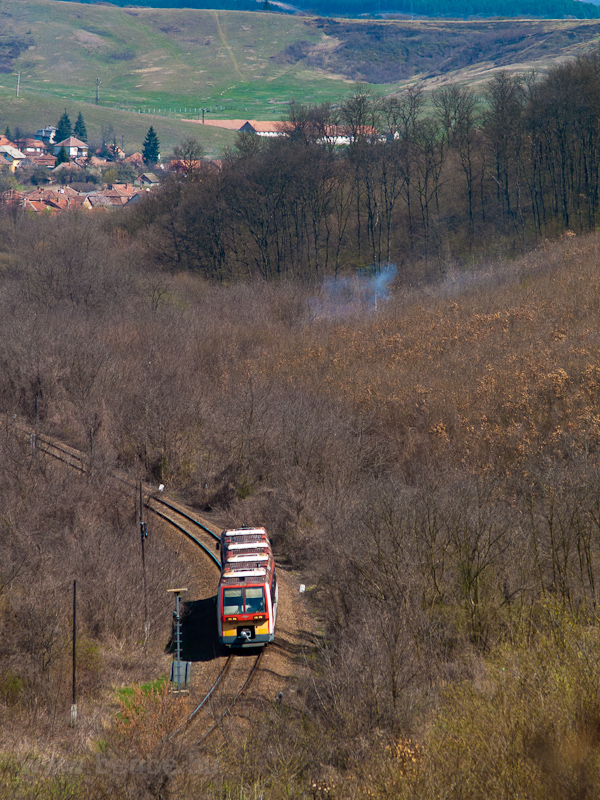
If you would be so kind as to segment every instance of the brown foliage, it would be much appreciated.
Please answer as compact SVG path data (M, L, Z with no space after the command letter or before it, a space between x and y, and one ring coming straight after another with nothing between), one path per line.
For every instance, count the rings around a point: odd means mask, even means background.
M39 295L30 291L31 263L17 258L0 291L0 398L6 415L0 445L2 509L0 709L4 719L55 731L69 694L67 675L71 579L80 580L85 696L91 703L106 687L112 663L132 662L128 676L139 678L142 619L138 539L132 501L120 498L102 476L111 466L170 485L202 506L216 507L231 524L267 524L280 561L302 572L320 621L322 637L309 662L312 668L288 729L278 718L254 721L257 741L269 742L269 780L277 797L277 773L310 798L310 785L329 786L376 754L385 792L396 759L384 747L409 732L416 737L444 687L481 680L485 663L499 647L523 648L540 634L535 622L549 603L574 620L593 613L598 604L600 558L597 461L600 444L597 311L600 292L597 237L568 236L556 245L545 244L515 264L491 263L480 273L450 275L439 285L411 292L396 286L389 301L374 306L359 280L328 302L304 285L265 283L209 286L190 275L139 273L135 261L122 279L127 292L92 303L58 289ZM13 412L81 447L96 464L91 480L77 480L35 455L10 427ZM115 725L110 746L172 756L159 734L174 710L162 696L148 701L154 712ZM148 555L155 675L171 626L163 588L180 566L153 538ZM239 733L227 754L248 768L218 792L260 786L260 753ZM111 792L161 794L177 784L151 784L130 775L111 782ZM47 256L46 265L59 265L64 241L48 227ZM122 245L109 229L101 229L94 235L116 251ZM44 237L34 231L24 246L30 255ZM74 264L96 286L90 263ZM58 268L58 287L70 286L71 276ZM218 784L198 778L207 793Z

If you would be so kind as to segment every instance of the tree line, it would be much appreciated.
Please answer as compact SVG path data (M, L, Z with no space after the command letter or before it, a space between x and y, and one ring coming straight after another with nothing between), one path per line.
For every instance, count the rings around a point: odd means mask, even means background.
M418 263L429 276L449 264L471 263L474 258L522 252L544 238L571 229L578 231L593 229L598 218L600 137L600 59L596 53L556 67L544 77L497 74L480 97L467 87L452 85L427 95L418 84L388 98L376 97L361 88L337 107L291 105L286 136L265 140L251 134L240 134L234 149L226 155L221 169L198 164L166 182L161 193L148 201L127 224L134 230L150 225L158 235L152 239L154 259L172 270L194 270L209 279L227 280L257 276L267 279L290 277L315 281L344 271L392 262L400 266ZM335 144L340 131L351 139L348 147Z
M348 17L389 13L434 17L534 17L554 19L568 18L585 19L597 19L600 15L600 11L597 6L590 2L580 2L573 0L512 0L507 3L500 3L495 0L455 0L450 4L434 0L388 0L375 6L365 0L301 0L294 5L308 12L326 16L335 15ZM251 0L166 0L145 0L139 4L145 7L211 9L254 11L261 9L265 11L282 11L267 0L261 7ZM113 0L113 4L119 6L128 5L127 0Z
M566 18L589 19L599 18L600 12L598 7L588 3L582 5L572 0L549 0L545 2L538 0L512 0L501 4L494 0L454 0L450 4L435 0L388 0L377 5L376 12L399 13L413 16L442 17L534 17L556 19ZM301 3L301 7L310 9L324 15L332 15L355 16L374 13L373 5L363 0L319 0L311 2Z

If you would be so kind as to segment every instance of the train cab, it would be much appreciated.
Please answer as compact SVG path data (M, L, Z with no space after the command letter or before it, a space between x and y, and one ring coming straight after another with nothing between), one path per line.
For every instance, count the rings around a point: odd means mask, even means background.
M262 646L273 641L278 601L278 590L273 555L264 529L260 529L260 537L254 528L250 533L225 531L222 537L222 553L223 563L217 598L218 629L220 641L228 647L237 648ZM254 537L255 541L244 540L245 535ZM235 533L239 536L224 536Z

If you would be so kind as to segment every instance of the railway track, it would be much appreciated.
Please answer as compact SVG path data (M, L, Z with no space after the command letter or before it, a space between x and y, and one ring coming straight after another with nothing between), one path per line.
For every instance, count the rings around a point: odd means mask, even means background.
M242 656L229 655L226 660L216 680L184 722L169 736L169 740L185 733L191 744L199 746L214 732L218 730L222 721L230 714L249 686L258 670L265 650L261 649L257 655L247 653ZM207 710L211 716L211 720L200 735L197 729L197 715L203 710ZM217 688L221 689L218 699L215 703L215 695ZM229 677L231 686L226 685Z
M218 730L223 719L229 715L251 684L259 668L265 650L261 649L257 655L247 652L240 656L229 654L217 678L181 726L169 736L169 740L185 732L195 745L200 745L214 732ZM220 528L180 503L162 495L150 484L142 484L142 495L144 508L163 520L198 546L220 572L221 566L220 558L215 555L215 545L220 539ZM26 426L15 422L14 428L28 438L32 452L40 452L61 462L82 474L89 473L88 461L82 452L46 435L37 433ZM114 473L110 476L121 484L123 488L136 492L140 484L127 477ZM202 710L211 710L212 717L200 736L196 730ZM223 696L219 703L215 703L217 688Z
M70 467L82 473L86 473L88 469L85 458L81 452L64 444L43 435L36 433L22 425L17 424L16 429L24 435L28 437L32 453L36 451L44 453L66 464Z
M153 493L146 492L145 507L183 534L202 550L220 570L221 563L215 554L215 544L220 541L220 529L218 533L203 518L199 518L179 503Z

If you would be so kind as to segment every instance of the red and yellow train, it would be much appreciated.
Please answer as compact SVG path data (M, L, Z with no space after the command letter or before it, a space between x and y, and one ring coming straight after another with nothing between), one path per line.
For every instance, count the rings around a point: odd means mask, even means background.
M225 645L233 648L262 646L274 640L274 635L278 601L278 591L274 559L270 543L265 528L226 529L221 536L221 575L217 595L217 611L219 640Z

